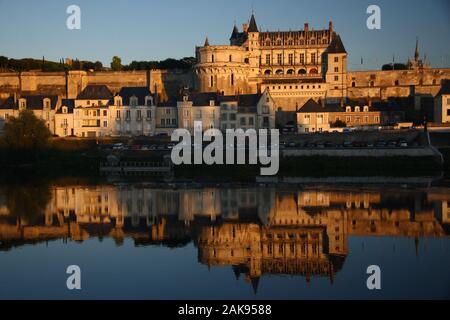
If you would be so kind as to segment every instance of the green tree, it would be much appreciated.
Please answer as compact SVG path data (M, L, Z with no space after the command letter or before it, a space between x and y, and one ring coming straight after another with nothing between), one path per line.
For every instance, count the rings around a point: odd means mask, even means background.
M111 68L113 71L120 71L122 69L121 58L117 56L112 57Z
M4 142L7 148L14 151L24 151L35 158L41 150L48 146L49 140L51 133L43 120L37 118L31 110L25 110L20 112L19 116L10 118L5 124L4 133Z
M345 128L346 126L346 122L345 122L341 120L337 120L333 123L331 123L331 127L336 128Z

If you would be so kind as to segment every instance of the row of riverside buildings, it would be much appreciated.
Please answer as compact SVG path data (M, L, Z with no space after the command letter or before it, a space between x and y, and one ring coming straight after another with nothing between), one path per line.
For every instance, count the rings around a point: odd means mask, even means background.
M72 136L86 138L134 136L170 135L174 129L183 128L193 133L194 121L202 121L203 130L214 128L224 131L228 129L276 129L276 117L283 117L283 110L277 110L269 89L259 94L226 95L214 92L193 92L186 88L181 90L178 96L163 102L158 102L158 97L145 87L124 87L115 95L104 85L89 85L74 99L64 99L56 95L39 95L25 94L18 97L10 97L0 102L0 130L10 117L17 117L22 110L32 110L35 115L44 121L53 135L61 137ZM298 133L309 133L335 131L338 126L357 127L386 125L402 121L404 117L404 113L398 104L382 103L374 103L370 101L349 101L345 106L327 103L323 100L310 99L296 110L296 123L292 123Z

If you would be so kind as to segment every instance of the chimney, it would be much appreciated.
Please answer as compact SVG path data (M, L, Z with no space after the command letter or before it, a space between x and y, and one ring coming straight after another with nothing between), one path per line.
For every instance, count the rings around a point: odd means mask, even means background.
M325 108L325 99L320 99L321 107L324 108Z
M244 23L242 24L243 32L246 33L248 32L249 24L248 23Z
M333 32L333 25L332 21L329 21L329 33L332 34Z
M309 24L307 23L304 24L304 30L306 34L309 30Z

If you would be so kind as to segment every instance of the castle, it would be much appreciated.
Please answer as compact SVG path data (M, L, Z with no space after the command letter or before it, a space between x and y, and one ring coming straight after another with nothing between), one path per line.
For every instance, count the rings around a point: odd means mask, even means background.
M65 72L15 72L0 73L0 131L8 116L16 116L21 109L31 109L39 117L44 119L52 133L61 136L73 135L81 137L116 135L151 135L170 132L177 127L191 129L193 121L205 121L205 128L281 128L290 123L295 125L300 117L309 117L297 113L306 105L316 104L321 119L349 119L353 123L377 125L396 123L403 120L402 116L391 116L393 111L410 112L415 118L410 121L422 121L424 116L437 122L449 122L450 100L445 80L450 79L450 68L433 68L420 58L418 39L413 58L408 60L406 70L349 71L347 67L348 54L341 38L330 21L327 29L314 30L305 22L303 30L267 32L260 30L252 13L249 23L243 24L241 31L234 25L228 45L211 45L207 37L203 46L195 47L197 63L191 70L157 70L114 72L71 71ZM341 114L347 110L361 110L369 114ZM328 128L328 123L315 129L321 131ZM334 110L322 116L324 110ZM298 131L307 132L303 125ZM320 106L334 106L322 110Z

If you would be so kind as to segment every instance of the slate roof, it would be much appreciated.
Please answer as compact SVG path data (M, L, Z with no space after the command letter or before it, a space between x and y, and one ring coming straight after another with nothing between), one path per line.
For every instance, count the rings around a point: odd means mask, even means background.
M450 93L450 79L444 79L440 91L439 90L438 95L449 95Z
M258 32L258 30L256 22L254 15L255 14L252 14L249 25L248 32Z
M151 96L151 94L150 90L146 87L122 87L118 94L122 99L122 104L126 106L131 104L129 103L131 96L136 96L138 99L138 105L145 105L145 97L150 96Z
M346 53L346 51L341 39L339 35L335 33L333 33L332 41L331 42L327 50L328 53Z
M74 99L62 99L61 104L61 109L60 107L57 111L58 114L61 114L62 112L62 107L64 107L64 106L68 108L68 113L73 113L74 105L75 107Z
M42 110L44 106L43 104L44 102L42 101L46 98L50 98L50 107L51 109L55 109L57 105L58 100L58 96L56 95L52 95L48 96L44 95L23 95L19 97L22 98L26 99L26 109L31 110Z
M5 99L0 99L0 109L11 109L15 107L14 99L13 97L9 97Z
M91 99L96 100L102 100L111 99L113 95L106 85L88 85L77 97L77 99L87 100Z
M323 106L312 99L310 99L296 112L301 113L311 113L332 112L337 112L341 111L338 105L332 104L327 104Z
M256 107L258 103L261 98L262 94L242 94L240 95L235 95L221 96L220 98L220 102L229 102L236 101L238 105L238 107Z

